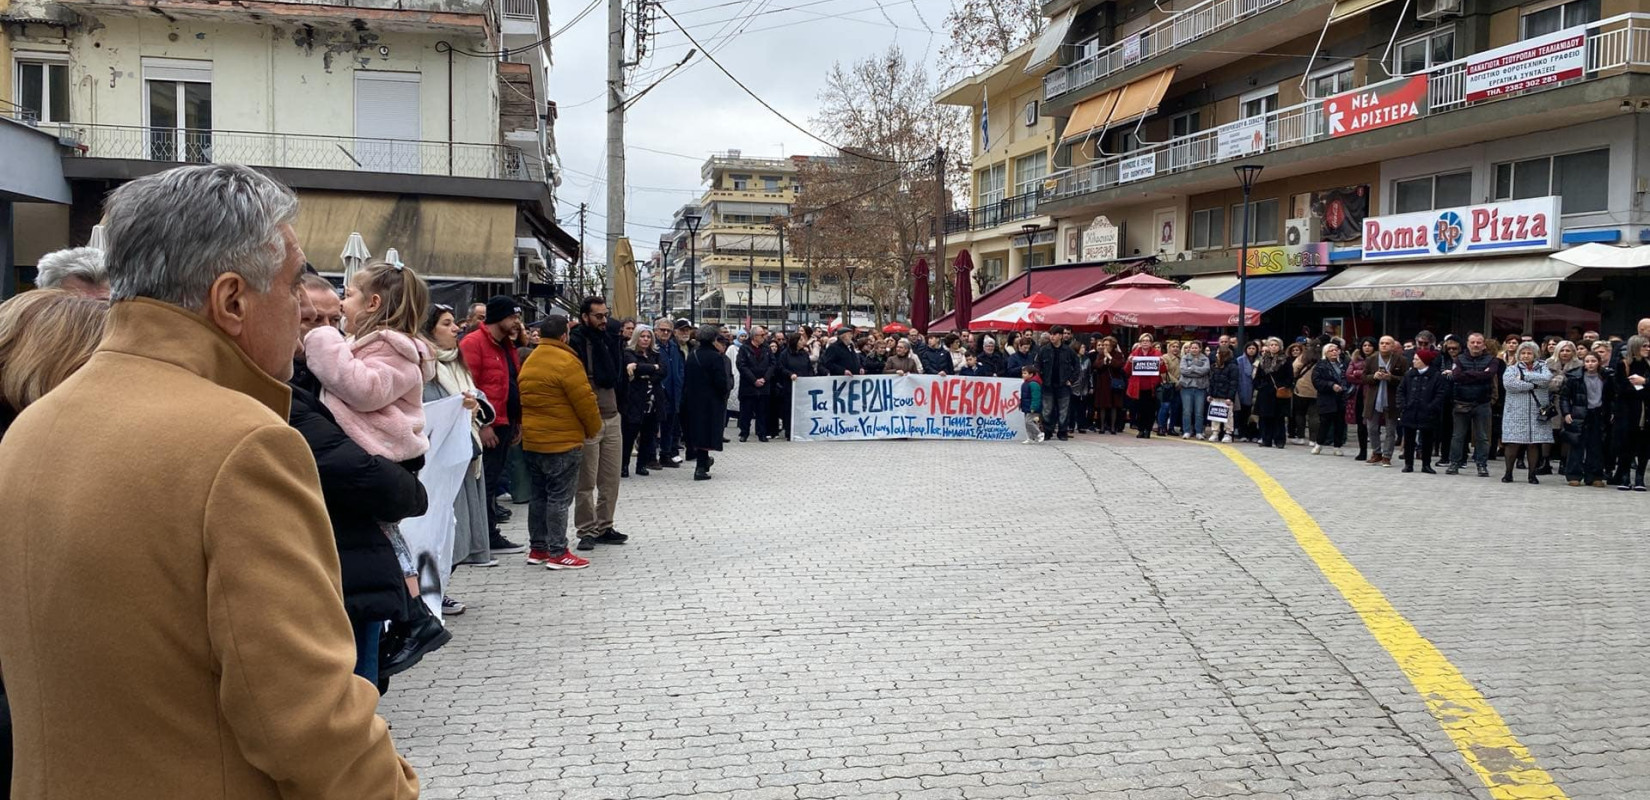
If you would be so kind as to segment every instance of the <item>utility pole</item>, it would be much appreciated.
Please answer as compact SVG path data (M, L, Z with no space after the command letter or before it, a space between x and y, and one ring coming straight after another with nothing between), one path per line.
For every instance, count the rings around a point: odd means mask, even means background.
M580 248L578 261L575 267L577 278L577 286L582 288L584 281L586 246L585 242L588 207L588 203L581 203L579 209L579 226ZM569 284L574 284L574 274L567 275Z
M749 262L749 269L747 279L747 312L746 329L751 330L754 326L754 291L755 287L754 234L750 237Z
M948 215L946 187L946 169L945 165L946 151L943 147L936 147L933 162L936 198L935 247L935 272L943 280L932 281L929 288L931 304L936 291L935 284L943 285L945 272L945 257L946 219ZM959 329L967 330L968 320L960 321ZM942 307L940 304L932 307Z
M607 73L608 97L606 146L607 150L606 257L609 270L618 262L617 244L625 234L625 147L624 132L625 100L624 71L627 66L625 60L624 0L608 0L608 32Z

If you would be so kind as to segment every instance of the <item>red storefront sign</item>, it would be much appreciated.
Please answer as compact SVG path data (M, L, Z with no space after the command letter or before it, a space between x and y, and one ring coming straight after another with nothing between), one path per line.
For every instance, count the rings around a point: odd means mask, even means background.
M1424 74L1385 82L1341 94L1325 100L1325 113L1331 138L1350 135L1419 119L1426 107L1428 79Z

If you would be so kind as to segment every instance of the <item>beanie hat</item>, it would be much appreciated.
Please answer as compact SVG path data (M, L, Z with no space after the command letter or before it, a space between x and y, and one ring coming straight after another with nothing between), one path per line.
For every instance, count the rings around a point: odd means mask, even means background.
M493 297L487 301L484 324L494 324L521 314L521 309L513 298L501 295Z
M1438 356L1438 351L1431 349L1422 349L1416 352L1416 357L1420 359L1424 365L1430 367L1434 362Z

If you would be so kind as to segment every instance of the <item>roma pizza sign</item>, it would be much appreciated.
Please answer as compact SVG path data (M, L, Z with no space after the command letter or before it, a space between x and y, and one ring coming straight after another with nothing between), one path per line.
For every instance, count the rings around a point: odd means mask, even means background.
M1545 197L1429 211L1365 218L1363 229L1362 261L1390 261L1477 254L1504 254L1555 251L1561 243L1560 197Z

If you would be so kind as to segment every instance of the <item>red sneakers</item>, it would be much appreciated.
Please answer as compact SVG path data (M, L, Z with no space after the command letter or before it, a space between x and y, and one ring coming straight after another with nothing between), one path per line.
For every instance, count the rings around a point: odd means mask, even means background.
M582 569L589 566L591 562L570 552L564 552L559 556L549 559L545 563L546 568L552 570L575 569Z
M530 565L543 565L550 561L552 557L548 551L537 548L532 548L528 553L526 559L526 563Z

